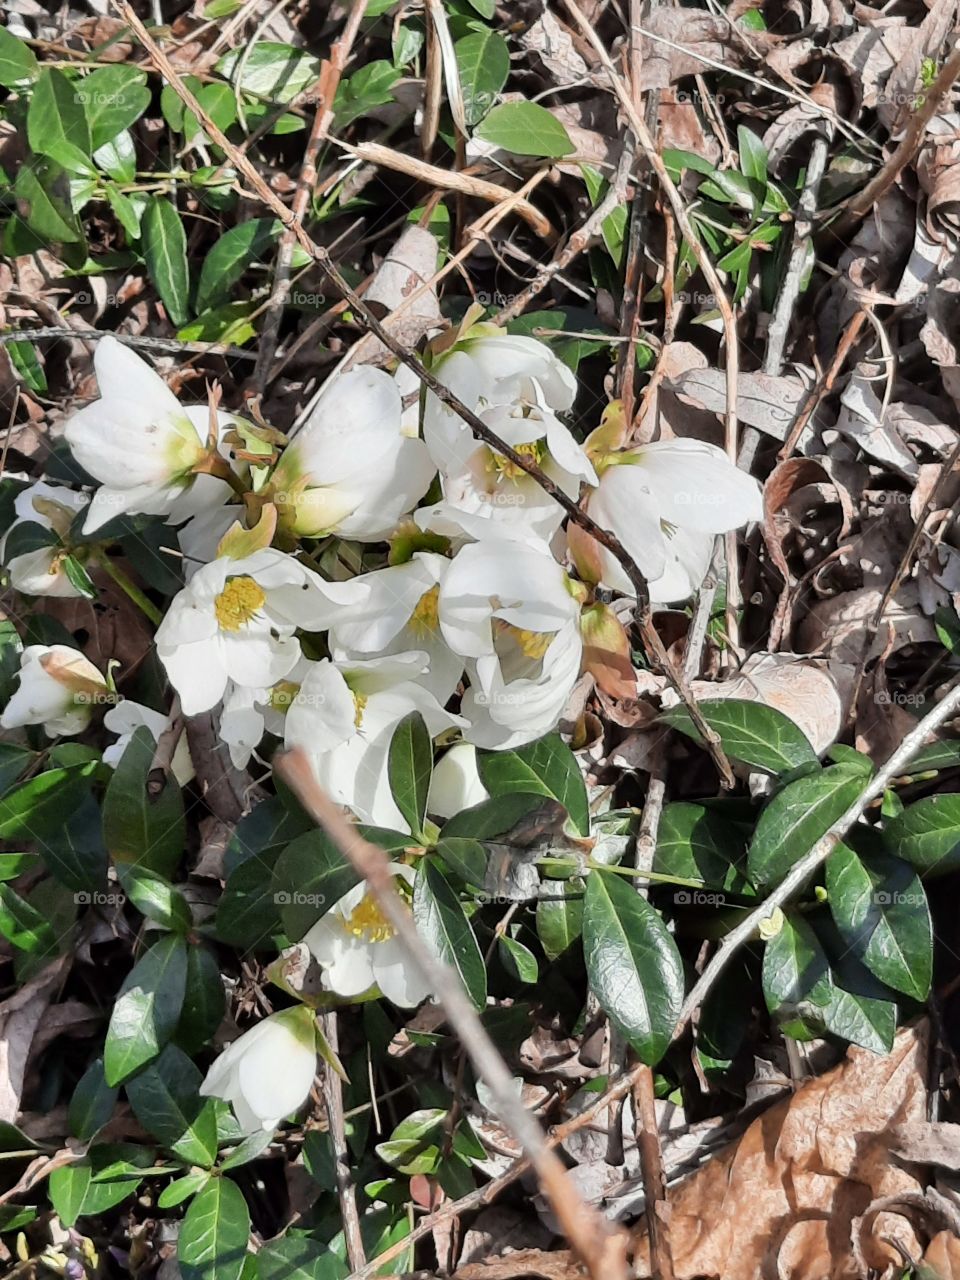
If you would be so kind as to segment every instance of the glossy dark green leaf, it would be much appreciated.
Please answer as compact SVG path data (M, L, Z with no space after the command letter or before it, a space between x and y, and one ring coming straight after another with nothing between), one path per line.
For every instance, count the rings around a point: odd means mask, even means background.
M390 789L397 806L414 834L421 833L425 816L433 762L433 754L431 737L422 716L414 710L396 726L390 743L388 759L388 774Z
M644 1062L653 1065L663 1056L670 1042L682 1004L684 983L682 962L674 942L657 910L623 877L594 870L587 879L583 919L583 945L589 985L605 1012Z
M81 802L89 787L91 775L96 771L96 762L90 762L70 767L50 769L5 793L0 799L0 839L40 839L49 835L62 825L65 817Z
M488 28L481 31L472 32L458 40L454 46L463 99L466 124L472 128L491 110L509 75L510 63L509 47L501 35Z
M864 789L867 779L859 769L851 769L846 765L835 765L799 778L777 793L761 814L748 850L747 866L751 880L758 886L771 887L780 882L792 868L848 809Z
M660 821L653 871L683 879L701 879L706 887L748 894L755 892L745 876L746 858L745 841L738 828L705 806L686 802L676 802L665 806Z
M106 1039L104 1059L106 1081L112 1086L122 1083L136 1071L158 1055L175 1030L182 1008L187 974L187 946L178 935L166 935L145 952L125 979L112 1012Z
M241 818L234 831L225 854L225 869L228 876L242 863L254 857L271 870L283 848L298 836L313 829L314 825L302 811L288 808L280 794L260 802L250 813Z
M338 1256L321 1242L305 1237L282 1237L265 1243L257 1256L259 1267L259 1280L343 1280L349 1270Z
M0 935L16 947L27 952L51 952L56 950L57 937L51 925L39 911L5 883L0 883Z
M269 943L272 935L281 930L280 905L283 899L274 885L272 867L255 857L241 864L229 876L216 911L215 924L217 937L225 943L240 947L247 951L254 951Z
M186 249L186 236L178 210L170 200L163 198L154 198L147 204L142 221L142 248L150 277L157 289L171 322L177 326L185 324L189 313L189 271Z
M69 1105L68 1120L70 1133L80 1141L89 1142L111 1117L118 1097L118 1090L106 1084L102 1059L97 1058L90 1065L76 1086Z
M500 751L477 751L477 760L480 776L489 793L495 797L515 793L535 794L553 798L563 805L575 830L581 835L589 834L590 819L587 793L580 767L575 756L559 735L553 733L516 750Z
M522 982L527 984L536 983L539 977L539 966L535 954L519 940L507 934L502 934L498 939L498 947L501 961L508 972Z
M0 28L0 83L3 87L11 89L35 80L39 73L39 65L33 52L27 44L5 28Z
M896 818L886 824L883 833L883 844L890 853L909 862L923 875L941 875L960 867L960 794L939 794L925 797L911 804Z
M357 873L324 832L316 830L304 834L289 844L280 855L273 873L272 890L287 936L298 942L319 918L359 881Z
M42 70L33 91L27 114L27 136L32 151L37 155L47 156L71 172L89 175L95 173L91 160L91 139L78 85L55 68L47 67Z
M863 859L848 846L840 844L828 860L826 866L826 885L831 913L844 940L870 972L889 986L918 1000L925 1000L929 992L933 965L933 931L927 899L919 878L908 863L877 853Z
M94 892L106 892L109 859L103 840L101 810L93 796L87 793L58 828L37 844L39 854L50 871L64 886L86 896L89 903Z
M27 748L14 743L2 742L0 746L0 795L6 793L18 779L37 758L37 753Z
M469 885L481 888L485 882L488 858L486 847L480 841L465 837L448 838L442 835L436 846L436 851L450 871Z
M50 1200L64 1226L73 1227L79 1219L93 1217L122 1202L136 1192L139 1181L128 1178L101 1182L94 1181L94 1172L88 1159L53 1170L48 1181Z
M386 60L374 60L361 67L339 84L335 102L335 126L339 132L355 120L392 100L392 87L401 76L392 63Z
M141 725L130 739L109 783L103 805L104 838L108 850L116 862L131 864L169 879L173 875L184 847L185 827L182 795L174 779L169 776L157 795L150 794L149 784L156 743L149 730Z
M321 74L321 64L319 59L294 46L278 42L258 41L251 47L240 47L223 56L216 65L216 70L233 83L239 82L241 87L254 95L280 103L286 103L315 86Z
M33 156L20 167L15 180L15 191L19 213L31 231L43 241L67 244L83 243L84 235L71 203L70 176L64 168L51 159L41 156Z
M458 897L440 870L434 857L426 857L419 862L414 886L413 913L420 935L437 957L447 963L458 973L465 990L476 1007L482 1010L486 1000L486 971L475 935Z
M776 709L761 703L734 699L699 701L698 706L710 728L717 733L726 754L757 769L776 774L817 762L817 756L807 738L795 723ZM661 720L698 741L699 737L685 708L679 705L663 713Z
M168 1044L158 1057L128 1081L125 1087L127 1096L137 1118L146 1130L186 1162L208 1168L214 1163L217 1153L217 1130L214 1100L200 1097L198 1092L202 1079L201 1073L183 1051L173 1044Z
M204 260L197 291L196 310L201 313L227 299L234 284L239 281L249 266L265 258L282 233L282 225L277 218L254 218L240 223L223 234L212 247Z
M505 834L527 815L543 804L540 795L527 793L507 793L481 802L454 815L443 824L442 838L454 838L467 837L482 841Z
M475 130L475 137L518 155L553 158L572 154L576 149L562 123L545 108L533 102L511 102L495 106Z
M567 950L582 934L584 907L583 895L585 887L583 881L578 878L567 881L550 880L543 882L536 909L536 924L538 936L548 960L555 960Z
M787 915L779 933L767 943L764 953L762 976L762 987L768 1009L779 1016L785 1033L797 1039L808 1039L812 1034L804 1026L804 1017L819 1017L832 996L829 962L816 934L805 918L799 915Z
M225 993L217 957L206 945L190 944L187 950L187 968L183 1008L175 1037L177 1044L189 1054L195 1053L208 1042L221 1023L225 1012Z
M189 932L193 923L190 908L182 893L161 876L147 868L132 864L117 863L118 878L126 895L140 913L167 929L183 934Z
M173 1181L167 1185L159 1195L157 1203L162 1210L175 1207L196 1194L204 1187L209 1180L211 1175L205 1171L197 1170Z
M244 1267L250 1230L250 1217L243 1195L234 1182L224 1177L217 1177L210 1180L190 1204L180 1229L177 1254L182 1280L238 1280Z
M137 121L152 101L146 73L135 67L123 63L98 68L76 84L76 93L83 107L89 128L92 148L95 152Z

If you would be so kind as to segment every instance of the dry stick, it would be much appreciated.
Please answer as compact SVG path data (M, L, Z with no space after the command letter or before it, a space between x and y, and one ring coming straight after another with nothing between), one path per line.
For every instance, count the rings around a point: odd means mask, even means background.
M348 1260L352 1271L364 1267L366 1261L346 1134L343 1098L343 1081L330 1062L324 1059L324 1098L335 1165L335 1172ZM330 1011L322 1015L322 1030L333 1054L339 1054L338 1017L337 1011Z
M902 140L867 185L848 202L837 220L826 225L840 240L845 240L893 184L907 164L912 161L923 142L927 125L936 114L960 73L960 44L958 44L944 64L930 88L925 92L922 104L910 118Z
M605 1218L582 1200L563 1163L550 1147L541 1128L515 1091L512 1075L481 1022L456 973L430 952L417 930L410 911L396 891L387 853L363 838L317 784L307 754L298 748L285 753L274 766L305 808L367 884L368 891L402 943L408 957L430 987L448 1017L476 1071L490 1090L498 1115L512 1131L529 1157L567 1240L595 1280L627 1280L625 1233L614 1231Z
M292 221L301 225L311 201L316 181L319 154L333 118L333 102L369 0L354 0L343 34L332 46L329 60L324 61L316 88L318 101L292 203ZM290 287L290 275L296 236L289 225L284 231L279 245L267 318L261 337L254 377L254 386L262 392L275 353L284 306Z
M733 787L733 772L715 731L711 729L690 695L681 672L674 665L652 623L646 579L615 535L600 527L527 456L514 450L429 372L416 357L386 329L338 270L326 249L316 244L255 168L207 114L126 0L113 0L116 6L178 96L203 124L204 129L246 178L263 203L294 233L299 243L321 266L349 304L356 318L388 348L437 398L460 417L480 439L534 479L584 531L606 548L623 568L637 595L637 627L649 654L679 694L719 771L724 788ZM663 180L677 194L658 156L653 159L663 172ZM680 226L690 228L681 204ZM694 251L702 254L702 248L697 244Z
M958 682L906 737L858 798L813 847L796 864L784 880L725 937L684 1003L674 1035L678 1036L701 1004L736 951L754 936L758 926L802 888L814 871L826 860L846 834L861 818L872 802L883 793L890 782L903 773L931 735L960 709L960 682Z
M86 341L95 341L110 337L127 346L167 354L181 355L186 352L202 355L218 355L247 360L255 359L252 353L241 348L214 343L205 343L136 336L93 329L76 329L68 327L48 326L7 331L0 334L0 346L19 341L70 339Z
M354 145L337 140L336 145L348 154L366 162L406 174L418 180L441 189L456 191L494 204L498 204L513 197L515 193L497 184L464 172L459 172L436 166L377 143L367 142ZM539 237L551 240L556 239L556 232L549 220L528 201L521 199L512 204L515 212L526 221Z
M827 370L812 387L778 454L778 461L783 462L791 456L804 430L821 402L830 392L867 319L866 310L860 310L853 315L842 335L833 359Z
M722 319L725 342L725 449L732 463L736 465L738 449L737 396L739 353L735 316L716 269L700 240L689 218L681 196L655 146L650 134L599 37L574 0L563 1L583 34L595 49L632 130L657 176L674 214L677 223L714 295ZM737 537L735 532L726 537L727 565L727 632L731 645L736 645L738 628L737 610L740 604Z

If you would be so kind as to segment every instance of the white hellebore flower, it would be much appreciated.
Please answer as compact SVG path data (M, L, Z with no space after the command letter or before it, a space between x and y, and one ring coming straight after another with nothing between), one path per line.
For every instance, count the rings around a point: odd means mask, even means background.
M319 662L308 672L286 716L285 746L300 746L309 754L318 781L336 803L349 807L362 821L404 832L410 829L393 799L388 780L388 751L396 725L412 711L420 712L432 737L449 728L466 724L461 718L446 712L432 693L417 681L427 667L427 654L418 652L392 657L383 657L367 661Z
M364 995L375 987L396 1005L406 1008L415 1007L431 994L430 988L406 956L403 946L363 882L348 892L310 929L303 940L323 969L322 981L325 988L346 999ZM389 865L394 876L411 885L415 875L409 866L394 862Z
M283 737L286 714L298 692L307 673L316 663L302 657L286 677L270 687L241 686L231 682L224 699L219 728L219 736L227 745L234 768L244 769L267 731L278 737Z
M471 684L460 709L470 722L464 738L479 746L503 750L531 742L556 727L580 670L582 647L579 626L579 606L569 592L566 574L542 543L493 538L463 547L455 557L441 587L439 599L440 626L449 646L466 659Z
M463 810L473 807L488 799L489 795L479 775L476 757L476 749L471 743L461 742L450 747L436 764L430 782L427 805L427 813L445 819L450 819Z
M63 539L75 517L89 502L89 496L64 486L54 485L41 480L23 489L14 500L15 518L0 542L0 556L6 557L10 532L26 523L33 523L52 531ZM11 557L6 566L11 586L19 592L30 595L69 598L83 598L83 592L72 583L63 568L63 551L59 545L41 546Z
M179 694L184 715L194 715L214 707L224 694L228 682L257 689L270 686L286 677L301 657L300 645L294 634L298 626L310 630L326 630L338 610L362 597L366 589L351 582L330 583L289 555L270 547L239 559L221 556L199 569L173 600L156 634L157 651L172 685Z
M548 411L559 414L572 406L578 386L572 371L557 358L547 345L531 337L508 335L492 324L479 324L469 328L452 349L439 357L431 368L436 377L469 408L483 417L486 409L495 406L501 409L521 400L534 404L545 423ZM445 475L459 472L478 445L468 426L431 393L427 394L423 435L436 465ZM573 470L559 455L553 454L560 466ZM531 440L543 438L547 432L542 428ZM557 444L559 435L553 427Z
M709 568L715 536L762 518L762 498L759 483L734 465L719 447L693 440L679 439L647 445L611 458L601 475L599 487L590 494L585 508L598 525L614 533L647 579L652 600L665 603L686 599L700 586ZM633 596L634 588L619 562L606 550L589 540L600 582L611 588Z
M294 1112L307 1100L316 1075L317 1061L315 1016L309 1009L299 1006L267 1017L230 1044L213 1063L199 1089L201 1096L221 1098L231 1105L244 1136L249 1136L261 1130L273 1131L282 1119Z
M52 646L32 645L24 649L20 659L19 686L9 700L0 718L0 728L7 729L40 723L49 737L78 734L86 728L95 706L112 700L104 678L94 665L79 651L69 646L57 644Z
M124 512L166 515L172 524L225 500L230 491L227 481L193 471L206 456L210 411L207 405L183 407L161 378L146 362L112 336L99 341L93 361L102 398L77 411L65 423L64 434L74 455L83 468L101 484L92 499L84 530L88 535ZM234 416L218 411L219 436L234 422Z
M318 536L330 533L363 541L376 541L385 537L425 494L436 472L423 441L405 434L402 422L402 397L395 380L382 370L365 366L335 377L324 388L308 420L292 438L271 475L270 492L277 505L282 526L301 536Z
M103 762L114 768L118 765L129 742L138 728L147 727L156 743L171 724L170 718L163 713L125 698L109 708L103 719L104 727L112 733L119 735L116 742L105 748L102 754ZM192 780L195 774L185 731L180 737L171 761L171 770L179 786L184 786Z
M364 659L423 650L429 658L429 669L418 679L443 705L453 693L463 673L463 660L451 651L440 632L437 603L441 583L450 563L448 558L437 553L418 552L406 563L390 566L361 576L354 580L369 587L368 597L360 604L339 614L331 626L329 640L332 656L338 660Z

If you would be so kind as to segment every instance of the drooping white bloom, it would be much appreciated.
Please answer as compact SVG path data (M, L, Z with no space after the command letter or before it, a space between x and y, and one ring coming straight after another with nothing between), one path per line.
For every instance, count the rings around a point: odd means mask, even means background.
M541 415L561 413L572 406L577 390L576 377L544 343L529 337L507 334L489 323L472 326L450 352L444 354L434 363L432 372L462 403L481 416L493 405L501 409L520 400L536 406ZM444 475L459 473L477 445L468 426L432 394L428 392L424 418L424 438L436 464ZM558 443L559 453L552 452L559 466L576 471L561 456L563 445ZM559 442L559 434L554 427L554 443ZM546 432L541 430L534 440L544 437Z
M441 587L438 605L441 628L449 646L466 659L471 685L460 708L470 723L463 737L479 746L502 750L531 742L556 727L580 669L582 646L578 622L579 607L568 590L566 574L542 543L493 538L462 548L455 557Z
M93 361L102 397L74 413L65 424L64 433L73 454L84 469L99 482L83 529L88 535L124 512L165 515L173 523L213 505L220 505L230 492L227 482L209 475L196 475L193 470L206 457L210 411L206 405L183 407L161 378L146 362L112 336L99 341ZM220 439L235 420L232 415L218 411L217 418Z
M244 1136L249 1136L261 1130L274 1130L283 1118L296 1111L307 1100L316 1075L317 1061L315 1015L303 1005L267 1017L230 1044L213 1063L199 1089L201 1096L221 1098L231 1105Z
M23 650L20 660L19 684L0 716L0 727L7 729L39 723L49 737L75 735L85 729L96 706L109 702L113 696L100 672L81 652L69 646L57 644L52 646L32 645Z
M325 988L346 999L364 995L375 987L396 1005L406 1008L415 1007L430 995L429 987L411 962L407 959L402 945L365 884L361 883L348 892L312 927L303 940L323 969L322 981ZM414 878L411 867L393 861L389 866L394 876L410 885Z
M388 781L388 751L396 725L413 710L421 714L432 737L466 721L445 711L432 693L417 681L427 667L427 654L416 652L362 662L321 660L308 672L286 716L285 746L299 746L309 753L318 781L335 802L349 807L361 820L403 832L410 830L393 798Z
M129 742L138 728L144 726L150 731L155 743L170 726L170 718L162 713L129 699L121 699L106 712L103 719L104 727L112 733L119 735L116 742L106 747L102 754L103 762L114 768L118 765ZM171 760L171 770L179 786L185 786L195 775L186 734L182 732Z
M54 532L61 538L66 534L76 515L90 502L88 495L40 480L21 490L14 500L15 518L0 542L0 558L6 558L9 536L13 529L31 522ZM80 598L84 593L72 583L63 568L63 553L59 545L49 545L12 556L6 565L11 586L24 594L65 598Z
M219 736L227 744L232 763L237 769L245 769L266 731L282 739L286 714L309 670L317 664L302 657L284 679L269 687L240 686L231 682L224 698L219 727Z
M652 600L665 603L686 599L699 587L709 567L715 536L762 518L762 498L758 482L732 464L722 449L687 438L647 445L618 456L602 472L598 488L590 494L585 508L598 525L614 533L647 579ZM621 565L609 552L590 540L602 584L630 595L635 592Z
M310 416L285 449L271 476L271 494L279 509L281 524L301 536L318 536L330 533L363 541L376 541L385 537L425 494L436 472L423 441L404 433L402 398L395 380L382 370L364 366L336 377L325 387Z
M444 555L418 551L408 562L384 568L355 579L369 588L369 594L362 603L339 614L330 628L329 641L333 658L345 661L424 650L428 657L430 667L418 680L436 696L441 704L447 702L463 674L463 660L450 649L440 632L437 604L441 582L451 562Z
M193 715L211 709L222 697L229 681L256 689L270 687L286 677L301 656L300 645L294 634L298 627L314 631L327 628L338 610L361 599L367 589L352 582L330 583L289 555L270 547L238 560L222 555L197 571L186 587L174 598L156 634L157 651L172 685L180 695L184 715Z
M481 779L477 766L476 749L471 743L461 742L449 748L436 764L430 782L427 805L428 813L444 819L451 818L463 810L475 806L490 797Z

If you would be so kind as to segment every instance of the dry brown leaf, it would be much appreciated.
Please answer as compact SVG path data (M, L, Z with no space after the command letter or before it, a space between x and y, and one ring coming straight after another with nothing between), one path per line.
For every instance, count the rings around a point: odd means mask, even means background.
M16 993L0 1004L0 1121L15 1124L19 1112L27 1063L35 1035L46 1014L52 997L61 984L72 962L72 956L61 956L45 968L34 978L22 986Z
M942 1231L931 1240L923 1256L922 1261L924 1265L933 1269L941 1280L960 1280L960 1238L948 1231Z
M376 309L387 311L383 324L406 348L414 347L426 333L444 324L434 288L423 288L436 273L438 246L435 237L424 228L410 225L403 233L378 268L365 295L365 301ZM365 334L352 348L333 376L357 365L386 363L392 355L374 334Z
M523 47L537 54L556 85L563 87L582 83L589 78L589 70L581 55L577 52L570 31L546 8L539 18L520 37L520 42Z
M506 1257L495 1257L461 1267L454 1274L451 1280L517 1280L521 1277L540 1277L544 1280L583 1280L585 1273L570 1251L562 1250L547 1252L536 1248L515 1251Z
M840 594L812 605L798 627L798 647L804 651L856 665L861 661L862 642L867 628L881 602L883 593L880 587L869 586ZM919 594L915 583L906 582L888 604L880 633L875 638L867 657L872 658L887 650L890 639L888 633L892 628L893 651L910 644L937 643L936 631L931 621L918 607Z
M842 1065L811 1081L755 1119L740 1140L668 1192L674 1260L678 1280L749 1280L780 1274L794 1280L851 1280L858 1275L850 1240L854 1223L876 1199L917 1191L917 1179L891 1157L891 1127L923 1118L926 1110L927 1024L901 1029L889 1057L852 1047ZM873 1231L862 1243L867 1263L883 1271L901 1257ZM650 1275L644 1230L638 1242L637 1275ZM777 1271L782 1250L789 1265ZM909 1243L919 1252L916 1238Z
M738 380L737 415L742 424L754 427L777 440L785 440L814 381L808 371L803 370L791 375L776 376L759 373L741 373ZM698 408L723 416L726 408L725 373L720 369L696 368L665 379L665 385L684 401ZM806 428L799 447L809 438L813 430L813 425Z

